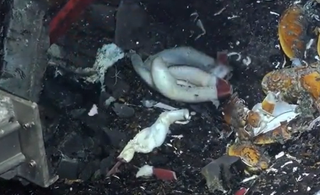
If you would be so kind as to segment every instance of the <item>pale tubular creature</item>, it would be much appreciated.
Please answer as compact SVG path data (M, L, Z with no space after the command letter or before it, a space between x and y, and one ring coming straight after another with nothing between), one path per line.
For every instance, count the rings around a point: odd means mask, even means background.
M161 113L159 117L153 125L142 130L132 139L126 145L118 157L119 162L111 169L107 175L111 175L120 165L123 161L127 163L131 161L135 153L150 153L154 149L162 145L169 131L169 126L177 121L186 120L190 120L191 116L188 109L179 109L181 110L166 111Z
M225 65L217 63L213 58L202 53L190 47L178 47L176 48L168 49L161 52L150 57L143 62L140 56L132 51L131 52L131 61L135 70L146 83L151 87L159 91L163 95L173 100L190 103L206 102L211 101L217 105L219 97L223 97L232 93L232 87L222 79L231 71L231 68Z
M282 122L289 122L296 118L296 117L300 115L301 114L296 112L296 109L298 105L292 104L287 103L280 99L280 93L268 92L267 96L266 97L262 103L259 103L255 105L252 109L252 111L258 113L260 117L259 125L257 128L253 128L253 132L254 136L258 136L257 135L266 133L275 129L280 126Z
M218 91L215 85L207 87L196 87L192 88L183 86L176 85L176 80L170 72L167 66L165 61L160 57L153 60L153 65L151 71L155 87L159 92L168 98L173 100L192 103L210 101L218 99Z

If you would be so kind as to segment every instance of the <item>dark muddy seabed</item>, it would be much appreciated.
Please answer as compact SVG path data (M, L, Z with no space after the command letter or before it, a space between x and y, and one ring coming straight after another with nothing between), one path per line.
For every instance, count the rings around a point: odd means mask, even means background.
M224 154L230 139L219 139L219 132L222 128L221 114L210 104L189 105L169 101L149 88L136 74L127 60L121 60L107 73L106 84L108 89L105 94L100 94L99 86L89 85L75 81L75 76L68 73L56 76L57 67L48 67L41 100L39 104L45 128L45 140L48 156L56 173L62 178L81 179L83 183L66 184L63 179L48 188L44 189L31 185L22 187L19 183L1 182L0 193L7 195L42 195L47 194L62 195L149 194L210 194L200 170L208 163L207 158L215 159ZM259 1L239 0L231 1L205 0L190 1L184 0L168 1L159 3L143 1L152 19L152 32L158 35L163 48L169 48L178 45L189 45L212 56L222 50L241 52L243 60L248 55L252 61L250 65L244 65L241 60L231 59L231 63L235 70L231 81L240 97L247 101L250 106L262 100L263 94L260 88L260 81L265 73L276 68L277 63L282 63L283 54L276 46L278 42L276 33L279 16L288 5L290 1ZM248 176L239 173L232 182L228 194L232 195L241 187L252 187L248 194L288 194L313 194L320 189L320 151L320 133L316 130L303 135L299 140L289 142L284 145L273 145L266 148L272 157L282 151L298 158L299 162L285 157L274 160L274 171L261 173L255 183L239 183ZM130 164L123 165L116 177L106 178L102 175L115 163L115 159L126 143L140 129L151 125L157 118L161 110L144 108L140 101L144 99L153 99L180 108L188 108L197 112L189 124L183 125L173 125L166 142L172 145L165 144L151 154L137 154ZM93 64L97 48L112 39L112 33L107 33L104 27L97 25L83 25L88 22L84 19L73 27L67 36L68 41L59 45L65 49L69 65L78 66ZM174 182L135 178L137 168L146 164L169 169L176 172L178 180ZM116 103L125 104L131 116L123 116L115 113L112 105L105 110L100 104L111 95L117 99ZM207 32L201 38L194 40L198 30L189 15L197 11ZM99 115L90 118L87 114L93 104L98 104ZM181 139L172 137L172 135L184 135ZM217 13L225 7L221 14ZM114 76L118 72L118 77Z

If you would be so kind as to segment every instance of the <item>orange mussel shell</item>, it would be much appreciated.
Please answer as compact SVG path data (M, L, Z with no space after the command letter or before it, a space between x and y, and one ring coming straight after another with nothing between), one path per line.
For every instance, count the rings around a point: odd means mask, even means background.
M235 143L227 148L227 154L230 156L235 156L239 157L246 163L250 166L255 167L259 169L267 169L269 165L269 163L267 159L259 150L256 146L250 143Z
M278 33L280 44L284 53L285 53L287 57L291 59L296 58L302 59L303 57L304 52L306 48L306 42L305 40L306 36L306 32L307 20L304 15L304 12L301 6L297 5L292 5L286 10L285 10L280 19L278 26Z
M305 75L300 79L301 83L305 90L309 92L311 96L315 99L318 99L320 96L320 74L316 71L309 74Z

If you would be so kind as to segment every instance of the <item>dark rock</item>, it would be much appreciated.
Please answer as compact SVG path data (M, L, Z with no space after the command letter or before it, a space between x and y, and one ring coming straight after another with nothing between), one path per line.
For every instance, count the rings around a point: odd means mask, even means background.
M69 112L70 116L73 118L78 118L83 115L84 115L84 114L87 110L83 108L78 108L80 109L74 109L70 111Z
M122 118L128 118L132 117L135 113L135 111L132 107L126 106L128 105L118 103L114 103L112 107L113 110L117 115L118 116Z
M70 90L63 86L59 85L57 85L55 81L46 81L44 88L43 95L47 99L47 103L49 103L61 110L65 110L67 108L74 108L80 105L83 105L83 99L81 95L76 93L71 92Z
M86 181L90 179L96 171L97 170L99 169L100 165L100 161L96 160L94 161L90 161L92 162L87 163L83 170L80 173L79 178L84 181Z
M78 165L78 161L74 159L72 159L66 156L64 156L61 160L58 167L57 171L57 175L58 173L60 179L65 179L63 178L70 179L77 179Z
M83 146L84 139L79 135L74 132L73 132L68 135L67 135L63 141L61 141L59 148L63 154L68 155L66 156L72 157L76 155L78 151L80 151L84 149L84 144Z
M202 168L201 172L204 177L205 177L209 191L213 193L217 190L221 191L225 191L225 187L228 183L230 186L231 174L230 169L233 164L240 160L240 157L228 156L225 155L211 162L204 167Z
M104 4L100 4L96 3L98 4L93 4L89 7L90 11L88 12L88 16L87 20L89 21L89 25L96 29L97 28L103 30L107 32L114 32L115 28L115 19L116 7L109 6Z
M121 141L126 139L126 134L118 130L103 128L103 132L101 138L101 144L110 142L113 146L118 147L121 142Z
M111 91L112 96L116 99L117 99L124 96L126 94L127 94L130 88L128 84L127 84L124 79L126 78L121 74L121 72L116 69L118 68L112 68L109 68L106 74L105 79L105 85L108 90ZM117 65L116 63L115 66Z
M115 43L121 48L125 50L134 49L138 48L142 46L146 40L145 37L147 37L147 32L145 27L148 26L148 16L146 12L142 6L137 0L121 0L118 10L116 14L116 20L115 39Z
M112 155L108 157L101 160L100 165L100 174L102 175L106 175L108 172L110 167L114 164L115 160L114 156Z
M166 156L159 154L161 155L154 155L150 157L150 164L151 164L155 167L160 167L166 165L169 161L169 160Z

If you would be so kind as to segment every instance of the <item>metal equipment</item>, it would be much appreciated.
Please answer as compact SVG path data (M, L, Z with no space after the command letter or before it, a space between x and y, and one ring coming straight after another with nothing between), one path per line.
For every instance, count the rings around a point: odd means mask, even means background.
M0 90L0 170L0 177L8 180L17 177L19 180L31 182L42 187L47 187L54 183L59 177L50 175L44 146L41 123L37 104L10 94L4 91Z

